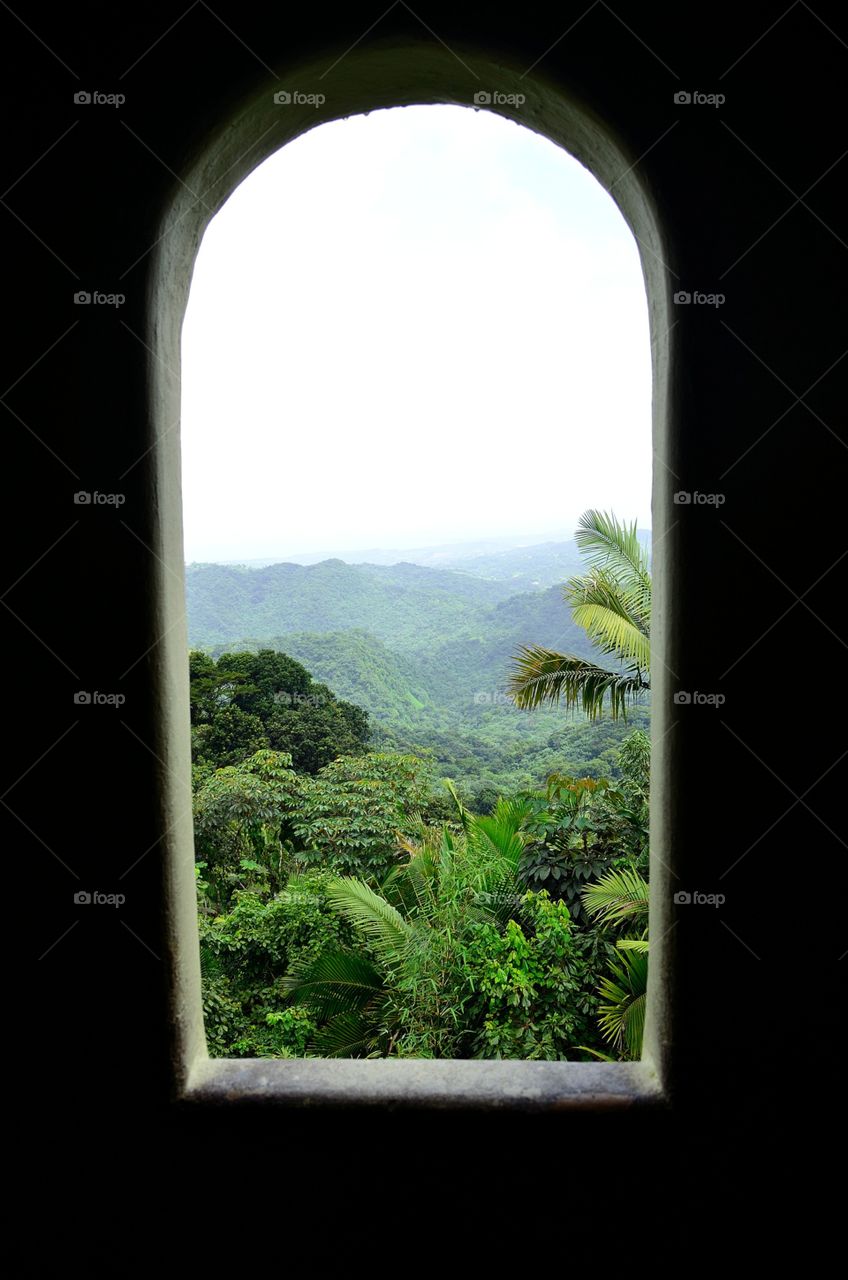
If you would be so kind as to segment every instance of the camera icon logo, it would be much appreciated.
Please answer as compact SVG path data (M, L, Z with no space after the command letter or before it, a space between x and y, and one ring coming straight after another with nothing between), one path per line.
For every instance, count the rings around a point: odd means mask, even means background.
M74 903L80 905L92 904L92 896L89 892L83 891L79 891L74 894Z
M677 891L673 897L674 903L679 905L684 904L691 904L692 900L692 896L690 892L686 891Z
M685 91L679 91L674 94L674 103L679 105L690 104L692 101L692 96L691 92Z
M679 505L690 505L692 500L691 492L685 491L676 491L673 497L674 504Z
M90 104L92 101L92 96L90 92L84 91L79 91L74 94L74 103L79 105L86 104Z
M687 691L676 691L673 696L673 701L675 705L688 705L692 703L692 694Z
M87 305L91 303L92 297L90 293L85 291L80 291L74 294L74 305Z
M291 103L291 93L288 91L282 90L274 93L273 98L275 104L280 105L287 105Z
M74 694L74 705L88 705L92 703L92 696L90 692L86 691L79 691Z
M491 105L492 99L491 93L487 91L476 91L473 96L473 103L476 105Z
M90 493L86 491L79 491L74 494L74 505L90 505L92 500Z
M690 304L692 300L691 292L685 291L676 291L673 296L673 300L676 305L683 305Z

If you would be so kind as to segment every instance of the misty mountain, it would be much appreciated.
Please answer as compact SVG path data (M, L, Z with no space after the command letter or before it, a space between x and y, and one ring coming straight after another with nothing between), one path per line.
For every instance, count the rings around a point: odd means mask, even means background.
M512 657L521 645L536 644L599 659L583 630L573 623L559 582L582 568L574 544L551 543L532 548L513 548L460 562L453 568L412 565L349 565L337 558L309 566L283 564L251 569L242 566L194 565L186 573L190 643L217 656L226 650L272 648L291 655L339 696L366 709L371 717L373 745L382 749L431 751L444 772L473 787L538 782L552 769L596 772L610 767L611 753L630 725L588 722L558 707L522 713L504 695ZM555 575L559 585L515 591L515 583L542 582ZM636 711L630 723L646 724L647 710Z
M391 566L349 565L340 560L328 560L313 566L282 564L257 569L209 564L188 566L186 580L190 642L196 646L250 636L259 637L304 631L313 632L366 629L389 645L422 648L462 629L476 613L505 598L511 590L507 583L403 563Z

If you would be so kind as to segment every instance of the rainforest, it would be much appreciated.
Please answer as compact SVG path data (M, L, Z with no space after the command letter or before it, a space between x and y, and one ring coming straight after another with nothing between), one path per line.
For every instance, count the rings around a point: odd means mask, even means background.
M647 987L650 763L650 564L648 536L609 513L587 510L572 541L429 563L349 563L333 558L313 564L191 565L187 571L194 825L204 1018L212 1056L291 1058L315 1056L627 1060L640 1055Z

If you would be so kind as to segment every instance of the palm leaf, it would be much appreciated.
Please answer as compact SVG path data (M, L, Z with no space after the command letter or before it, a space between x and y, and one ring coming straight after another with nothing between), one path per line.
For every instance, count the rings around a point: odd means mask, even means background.
M648 669L650 662L649 632L650 626L650 585L647 600L640 585L627 592L615 577L605 570L594 569L587 575L570 578L563 589L565 598L572 608L572 617L606 653L615 653L624 661L631 660Z
M414 938L414 930L397 909L362 881L352 877L343 877L330 880L327 887L327 899L334 908L365 933L377 952L389 963L397 961Z
M457 807L460 822L464 830L467 830L469 822L474 817L465 806L457 791L455 784L450 778L443 779L444 784L454 801Z
M646 671L650 669L650 642L648 636L641 632L631 619L622 615L606 605L589 602L573 606L572 612L573 620L585 630L590 638L607 654L613 654L624 662L632 663Z
M312 1038L309 1047L312 1052L324 1057L361 1057L373 1051L379 1035L379 1017L376 1011L368 1010L364 1012L348 1012L339 1014L318 1029Z
M522 646L513 657L513 671L509 679L508 692L517 706L523 709L533 709L549 702L564 700L568 708L580 706L591 719L602 711L605 700L609 696L612 719L625 715L627 703L635 700L647 686L639 670L618 673L607 670L575 655L565 655L540 646Z
M609 872L583 890L581 897L588 913L604 924L632 921L636 923L647 922L648 914L649 885L634 868L621 868Z
M365 957L353 952L336 950L323 952L317 957L292 970L283 980L281 985L294 1003L307 1005L322 1020L362 1009L384 990L383 976Z
M520 804L518 818L515 812L508 812L504 806L510 802L499 801L495 814L476 817L469 832L470 841L479 849L482 845L490 856L494 856L496 868L502 861L507 867L517 868L527 840L526 835L519 829L526 812L526 805Z
M611 973L602 979L597 992L604 1002L599 1008L599 1026L604 1037L618 1049L624 1050L633 1058L640 1057L645 1022L648 958L647 954L631 951L623 951L621 957L621 964L611 964Z
M606 1054L589 1046L579 1045L577 1048L592 1055L594 1057L604 1062L613 1063L619 1061L619 1059L612 1055Z
M618 521L614 515L591 509L580 517L575 535L575 542L590 564L611 571L621 583L630 589L641 583L650 592L650 573L647 552L638 539L636 522L628 526Z

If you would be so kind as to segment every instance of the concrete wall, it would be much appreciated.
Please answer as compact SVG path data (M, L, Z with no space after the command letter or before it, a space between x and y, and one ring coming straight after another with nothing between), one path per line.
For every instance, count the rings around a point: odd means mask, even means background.
M807 1073L834 1058L833 1009L845 946L841 674L845 448L843 379L846 230L839 190L846 33L823 7L719 4L686 16L678 6L564 5L525 12L503 5L393 9L347 54L378 14L220 4L77 7L64 15L6 13L8 118L3 226L7 263L20 275L7 300L5 434L14 451L10 488L25 504L6 546L9 632L23 647L7 672L26 712L7 766L12 855L25 872L29 960L13 982L33 1023L18 1047L39 1063L27 1152L57 1229L33 1236L32 1249L84 1254L127 1275L157 1239L151 1196L183 1222L188 1257L206 1242L235 1235L221 1220L256 1195L271 1219L328 1180L352 1200L365 1150L374 1161L372 1205L403 1206L429 1176L442 1180L476 1226L464 1236L471 1251L498 1234L503 1196L519 1233L561 1237L564 1263L594 1222L661 1218L650 1247L709 1249L748 1215L761 1238L772 1227L775 1197L811 1189L809 1165L788 1162L792 1139L832 1131L832 1095ZM326 94L323 118L397 102L470 101L480 88L512 92L527 86L526 122L567 143L614 191L641 242L651 300L656 379L655 531L661 532L658 638L664 656L657 691L656 888L653 931L667 963L654 966L653 1046L669 1104L605 1112L568 1106L526 1114L391 1112L174 1104L175 1070L197 1051L190 930L185 695L181 661L176 337L194 244L229 185L317 116L272 103L281 87ZM124 893L123 906L77 908L74 892ZM723 694L723 706L674 703L676 689ZM674 892L724 893L722 907L673 903ZM78 689L123 695L123 705L75 705ZM674 303L678 291L725 295L721 306ZM72 303L77 291L125 295L122 305ZM72 503L76 491L122 495L123 503ZM676 491L722 496L722 503L674 504ZM725 102L675 102L678 93L724 95ZM610 1231L599 1225L597 1257L610 1250ZM126 98L74 103L78 92Z

